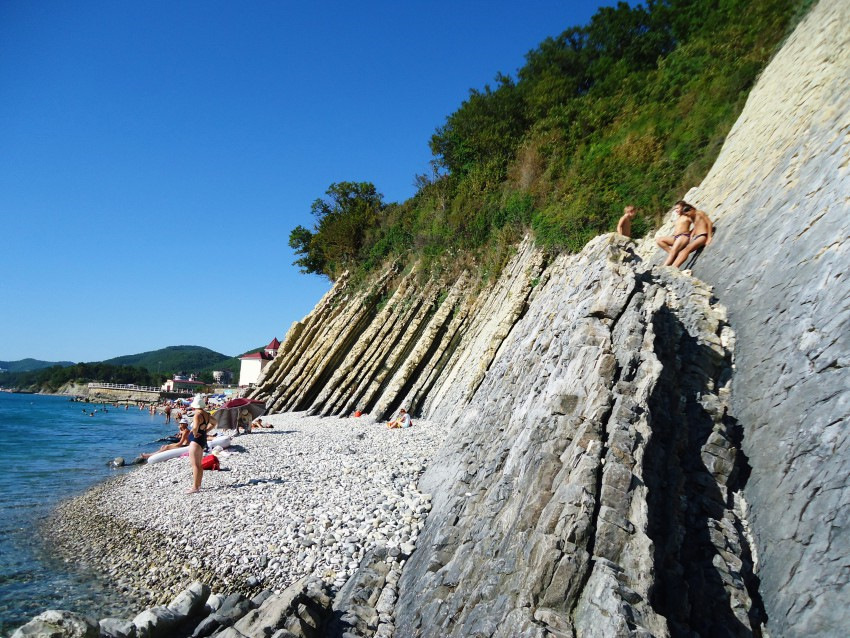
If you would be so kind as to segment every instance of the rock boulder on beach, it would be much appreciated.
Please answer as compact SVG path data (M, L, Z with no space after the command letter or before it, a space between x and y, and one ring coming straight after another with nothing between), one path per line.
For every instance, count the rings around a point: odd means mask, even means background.
M136 630L138 638L167 638L173 635L172 631L184 618L169 608L164 606L158 606L146 610L137 615L133 620Z
M130 620L114 618L105 618L100 621L100 634L101 638L136 638L137 634L135 625Z
M203 608L210 594L210 587L196 580L191 586L176 596L172 602L168 604L168 608L179 616L184 618L193 616L199 613Z
M48 610L37 616L25 625L19 628L12 634L12 638L99 638L101 634L98 623L94 620L85 616L62 610Z

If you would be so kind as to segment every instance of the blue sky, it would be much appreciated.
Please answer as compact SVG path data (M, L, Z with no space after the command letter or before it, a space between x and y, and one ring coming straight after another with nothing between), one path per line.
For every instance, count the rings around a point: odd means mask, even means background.
M201 345L232 356L265 344L307 314L331 285L326 279L299 274L287 242L292 227L311 224L310 205L332 182L372 181L389 202L412 196L414 175L428 170L430 136L475 88L481 88L499 72L515 74L526 53L546 37L587 21L598 7L613 1L371 2L102 1L5 0L0 3L0 219L4 241L0 256L0 360L22 359L93 361L175 345Z

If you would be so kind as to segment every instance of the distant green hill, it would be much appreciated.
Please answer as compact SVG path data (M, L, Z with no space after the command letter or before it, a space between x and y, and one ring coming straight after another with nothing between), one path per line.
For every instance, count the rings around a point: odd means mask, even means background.
M67 367L74 365L74 362L69 361L51 362L38 360L30 358L26 358L18 361L0 361L0 368L9 372L23 372L43 369L55 366Z
M211 382L213 370L230 370L237 381L241 365L239 357L248 354L262 351L265 347L259 347L233 357L222 354L203 347L195 346L171 346L159 350L130 355L126 355L103 361L104 364L131 366L146 369L152 373L159 373L166 377L178 372L193 373L199 374L201 379Z
M198 372L203 370L222 369L216 366L222 362L230 360L228 356L203 347L182 345L163 348L158 350L122 356L106 360L101 363L139 367L145 368L152 372L172 373L179 372Z

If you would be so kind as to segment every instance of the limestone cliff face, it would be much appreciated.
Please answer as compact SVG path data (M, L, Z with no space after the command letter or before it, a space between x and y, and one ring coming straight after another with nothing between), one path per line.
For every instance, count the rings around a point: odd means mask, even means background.
M741 429L728 413L734 335L706 285L668 269L646 269L624 240L610 235L593 240L579 256L559 258L547 270L547 279L510 335L470 405L455 419L455 436L426 474L421 484L435 495L433 511L402 576L396 623L418 636L552 636L681 635L696 627L707 635L750 635L761 622L760 607L753 603L751 562L739 506L743 475L736 449Z
M550 259L524 241L496 283L476 289L463 274L453 281L425 281L415 272L388 271L360 290L341 280L306 319L294 325L254 395L270 402L273 410L307 410L317 414L347 414L358 408L381 420L399 408L453 424L453 434L421 480L433 496L433 510L400 579L394 622L399 636L653 636L843 635L847 621L847 577L850 453L846 426L850 409L850 283L846 274L850 244L850 1L821 0L766 69L708 178L687 197L716 220L716 239L696 261L692 277L661 266L651 238L637 245L612 235L596 238L578 255Z

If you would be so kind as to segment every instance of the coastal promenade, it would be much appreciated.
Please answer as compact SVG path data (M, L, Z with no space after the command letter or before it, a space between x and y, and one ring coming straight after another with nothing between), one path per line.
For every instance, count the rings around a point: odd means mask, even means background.
M98 382L90 382L87 387L91 390L118 390L153 393L159 394L161 392L161 388L148 386L140 386L133 384L118 384ZM188 392L183 394L189 394Z
M162 399L167 399L193 396L190 391L164 392L160 387L142 386L131 384L119 384L99 382L90 382L87 387L89 398L113 402L142 402L146 403L157 402Z

